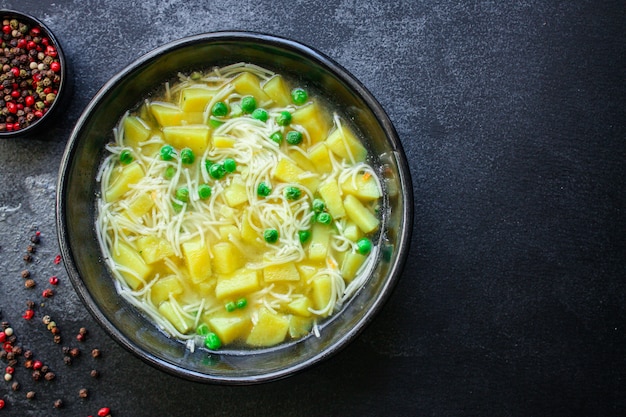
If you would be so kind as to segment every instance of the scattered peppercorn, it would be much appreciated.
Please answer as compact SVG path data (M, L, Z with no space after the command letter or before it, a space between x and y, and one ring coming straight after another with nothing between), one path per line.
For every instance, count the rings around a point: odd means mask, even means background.
M30 359L34 356L33 355L32 351L28 350L27 350L25 351L24 351L23 355L25 359Z
M93 378L98 378L100 375L99 371L94 369L90 371L90 376Z
M34 280L32 279L27 279L24 284L26 288L33 288L36 284Z
M6 403L4 399L0 399L0 409L3 409L6 405Z
M79 356L80 354L80 349L78 348L73 348L71 349L70 349L69 353L72 358L75 358Z
M35 244L38 244L40 241L40 234L38 231L35 235L31 236L30 241Z
M21 387L19 383L20 382L13 382L12 386L11 387L13 391L19 391Z
M34 253L36 250L34 246L32 245L28 245L26 250L27 250L28 253Z
M104 408L99 409L97 415L100 417L105 417L109 415L110 413L110 408L106 407L102 407Z
M89 394L88 390L85 388L83 388L79 390L79 394L78 394L80 398L87 398Z
M59 281L59 280L57 276L51 276L49 279L49 283L52 285L58 285Z
M101 351L99 349L95 348L91 350L91 356L94 358L99 358L101 355Z
M26 269L24 270L22 270L21 273L22 278L26 279L26 278L30 277L30 271Z
M72 363L72 358L69 356L64 356L63 360L65 365L70 366Z
M42 293L42 297L47 298L49 298L53 296L54 295L54 291L51 289L45 289Z
M36 304L35 303L35 302L31 300L27 300L26 303L27 308L30 309L34 309Z
M23 256L23 260L27 262L31 262L32 260L32 256L28 253Z
M33 380L38 381L40 380L42 376L41 371L37 370L35 370L32 372L32 376Z
M36 395L35 391L28 391L26 395L26 398L30 400L34 399Z
M58 399L54 401L54 407L58 409L63 407L63 401L60 399Z
M54 380L53 379L57 376L52 372L47 372L46 374L45 372L44 378L48 381Z

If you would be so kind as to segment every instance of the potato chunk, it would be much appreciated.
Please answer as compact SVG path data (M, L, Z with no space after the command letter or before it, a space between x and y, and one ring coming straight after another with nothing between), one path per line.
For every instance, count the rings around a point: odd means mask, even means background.
M207 148L209 143L210 130L209 126L201 124L191 124L193 125L177 126L172 126L164 127L163 130L164 140L173 146L180 149L187 147L191 149L197 157L203 154Z
M142 167L137 162L133 162L128 165L124 166L120 173L117 176L105 193L105 198L107 202L111 202L116 201L121 198L124 194L130 190L132 185L138 183L145 175Z
M326 118L320 106L316 101L301 107L292 113L292 124L296 124L301 126L307 130L311 139L311 144L315 144L324 140L327 136L330 128Z
M330 134L326 140L326 144L332 152L348 161L361 162L365 160L367 155L367 150L355 136L353 132L346 126L342 126L342 129L337 128Z
M359 269L363 264L367 258L367 256L360 254L356 252L348 252L345 256L341 266L341 272L342 276L346 282L350 282L355 278L357 273Z
M355 177L347 177L341 184L341 188L344 193L353 195L363 201L370 201L375 200L381 197L381 191L375 178L371 175L358 175Z
M217 281L215 292L216 297L220 299L246 294L258 290L260 287L258 271L243 268L230 274L219 275Z
M138 252L126 243L119 242L117 246L113 248L111 254L114 261L118 264L131 271L120 270L120 273L128 285L132 290L136 290L140 288L149 276L152 270L152 268L146 264Z
M244 316L232 316L228 317L213 317L208 320L208 324L212 331L217 334L223 344L227 344L232 342L239 338L243 335L250 325L250 320Z
M287 306L287 310L292 313L304 317L309 317L313 314L309 310L312 306L311 300L307 297L300 297L291 302Z
M150 105L150 110L152 114L159 124L159 125L163 127L168 126L175 126L180 125L183 118L183 111L177 106L173 104L165 102L155 102Z
M267 95L279 106L284 107L288 106L291 102L291 96L288 88L286 83L284 79L281 75L275 75L264 84L262 88Z
M155 306L159 306L162 302L169 299L170 295L175 296L183 293L183 287L179 280L177 276L173 275L168 275L170 276L163 277L159 279L151 286L150 291L151 300Z
M147 235L137 238L137 246L140 254L146 264L153 264L166 258L174 256L174 251L171 245L167 240L154 235Z
M299 338L308 334L309 334L313 326L313 319L299 316L293 315L289 317L289 333L290 337L295 338Z
M312 281L312 297L313 305L316 310L321 310L327 307L331 300L332 292L332 279L329 275L324 275L316 278Z
M352 195L347 195L344 201L344 207L349 218L366 234L375 231L378 227L380 222L376 216L355 197Z
M207 105L215 95L215 90L209 88L203 85L195 85L182 89L180 97L180 107L183 112L204 112Z
M145 141L149 138L150 134L150 128L141 118L134 116L128 116L124 118L123 126L124 126L124 144L131 147L135 147L139 146L139 143Z
M330 242L330 235L332 230L330 226L317 223L312 226L311 240L309 244L308 255L309 259L313 261L324 261L328 253Z
M291 281L299 281L300 277L299 273L296 267L293 263L287 263L283 264L273 265L266 266L263 271L264 282Z
M220 242L213 245L212 248L214 267L215 271L220 274L229 274L244 265L241 252L231 242Z
M236 92L242 95L252 95L258 100L260 104L270 101L270 97L266 93L260 86L260 82L257 76L249 72L245 72L235 78L232 83L234 86Z
M182 243L181 247L184 259L188 269L191 281L194 283L198 283L206 281L210 277L212 272L210 255L208 250L206 241L202 242L199 238L198 240L190 241Z
M329 178L322 183L318 188L318 191L325 203L328 211L334 219L337 219L345 217L346 213L342 202L341 191L335 178Z
M283 341L285 338L289 329L289 318L285 315L274 313L264 308L261 308L258 315L258 319L247 338L246 343L252 346L263 347L273 346Z
M184 316L179 312L176 311L176 307L169 301L163 301L158 307L158 311L180 332L184 334L190 331L192 325L191 321Z

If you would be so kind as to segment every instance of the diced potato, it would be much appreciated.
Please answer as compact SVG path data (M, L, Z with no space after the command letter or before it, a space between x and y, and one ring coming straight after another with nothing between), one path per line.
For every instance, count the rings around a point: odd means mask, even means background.
M301 277L304 281L307 281L314 276L319 267L311 264L300 262L296 264L296 267Z
M352 195L347 195L344 200L344 207L349 218L366 234L375 231L378 227L380 222L376 216L355 197Z
M287 309L290 313L298 315L304 317L310 317L312 314L310 310L309 310L312 306L311 300L307 297L300 297L291 302L287 305Z
M288 155L294 162L295 160L296 165L303 169L303 170L313 172L317 172L316 168L312 161L308 157L308 156L296 150L288 150Z
M140 288L146 280L152 271L152 268L144 262L142 258L136 250L124 242L120 242L112 249L111 253L113 261L134 273L128 272L124 270L120 270L121 275L132 290L136 290Z
M313 146L308 150L309 159L315 167L318 172L323 174L330 173L333 169L332 163L330 157L328 148L324 142L320 142Z
M163 127L164 140L169 143L174 147L181 149L187 147L191 149L195 154L197 156L201 156L207 148L209 143L210 130L209 126L201 124L195 124L193 125Z
M289 318L285 315L274 313L262 307L259 312L257 321L247 338L246 343L252 346L263 347L269 347L280 343L285 340L289 327Z
M177 276L173 275L169 275L161 278L156 281L150 288L150 293L151 299L154 305L158 306L164 301L169 300L170 295L175 296L183 293L183 287Z
M146 264L153 264L166 258L174 256L174 251L170 243L166 239L153 235L145 235L137 238L137 247L142 258Z
M250 326L250 320L244 316L233 316L229 317L213 317L208 320L208 324L211 330L217 334L223 344L231 343L242 336Z
M255 75L249 72L245 72L235 78L232 82L236 92L242 95L251 95L255 97L257 101L261 104L270 101L270 98L261 87L259 78Z
M324 140L328 134L330 126L320 106L315 101L299 108L292 113L292 124L297 124L305 128L309 134L311 139L311 144L315 144Z
M290 337L295 338L299 338L304 336L310 333L312 329L313 325L313 319L292 315L289 319L289 333Z
M248 197L246 188L245 184L241 181L233 180L231 184L224 190L224 196L228 205L234 208L244 203L248 202Z
M175 310L175 308L170 301L164 301L158 306L158 310L161 314L164 317L180 332L184 334L190 331L192 325L191 321L181 314Z
M354 242L355 242L363 236L363 234L359 228L354 222L350 221L348 222L347 222L344 229L343 234L346 238Z
M359 269L363 264L368 257L357 252L350 252L345 255L341 267L341 272L342 276L346 282L350 282L354 279Z
M230 241L231 237L237 239L241 237L240 231L238 227L233 224L229 225L220 226L219 229L220 239L224 241Z
M334 219L339 219L346 216L346 212L344 208L341 195L341 191L335 178L331 177L323 182L318 188L319 193L326 205L327 210Z
M220 135L216 135L218 136L213 136L212 140L213 142L213 146L216 148L233 148L234 145L236 141L236 138L232 136Z
M280 107L284 107L288 106L291 102L291 96L287 84L284 79L281 75L275 75L263 85L263 89L266 94Z
M116 201L129 191L132 185L138 183L145 175L142 167L135 161L124 167L106 191L105 194L105 198L107 202L112 202Z
M259 234L256 229L253 228L251 224L249 219L248 210L245 210L242 218L241 227L241 236L242 240L249 244L253 245L257 245L260 243L259 238Z
M204 124L205 120L205 116L203 112L184 112L181 121L181 125L187 125Z
M313 192L317 190L320 181L319 177L308 174L291 160L283 158L278 163L274 169L272 176L278 180L287 183L299 184Z
M315 223L312 228L311 239L308 250L308 258L313 261L324 261L326 258L328 253L330 242L330 237L332 230L331 226Z
M246 294L258 290L260 287L258 271L242 268L230 274L219 275L217 279L217 284L215 288L215 294L217 298L222 299Z
M180 97L180 107L183 112L196 112L203 113L207 105L211 100L215 94L215 90L209 88L203 85L195 85L182 89Z
M352 131L347 126L342 126L342 129L336 129L330 134L326 140L326 144L331 151L340 157L345 159L348 161L361 162L365 160L367 155L367 150L356 137Z
M175 126L180 125L183 117L183 111L177 106L173 104L164 102L153 102L150 106L150 111L157 121L161 127L170 126Z
M265 282L290 281L300 281L300 276L296 267L293 263L284 263L286 264L270 265L266 266L263 270L263 275Z
M150 136L150 128L141 118L134 116L128 116L124 118L123 127L124 125L124 141L125 145L132 147L138 147L140 142L146 141Z
M368 174L369 175L358 175L355 177L347 177L341 184L341 188L344 193L351 194L363 201L370 201L375 200L381 197L381 191L376 180L373 176Z
M184 259L189 272L190 278L193 283L203 282L210 278L212 272L210 255L207 246L206 239L204 242L199 239L191 241L188 241L181 244L181 247Z
M332 293L332 281L331 277L327 275L324 275L316 278L312 281L312 292L311 294L314 308L317 310L321 310L328 306L331 299Z
M130 218L139 218L141 217L150 211L154 204L154 201L149 193L141 193L136 195L129 203L127 208L126 213Z
M298 166L290 160L282 157L274 169L273 173L273 177L278 180L287 183L298 183L301 176L305 173L303 169Z
M215 271L220 274L229 274L243 266L243 258L241 253L236 246L229 242L218 242L212 246L213 259Z

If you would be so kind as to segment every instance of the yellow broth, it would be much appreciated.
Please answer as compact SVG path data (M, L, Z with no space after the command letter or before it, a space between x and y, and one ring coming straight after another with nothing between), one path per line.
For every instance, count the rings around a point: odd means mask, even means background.
M381 224L377 212L382 193L379 178L356 131L339 112L331 110L323 100L282 76L256 66L243 63L182 76L122 118L107 149L109 153L98 172L102 195L98 201L97 228L101 246L121 295L151 318L162 330L192 346L201 343L212 350L225 346L269 347L315 333L319 322L338 311L363 284L378 249L371 243Z

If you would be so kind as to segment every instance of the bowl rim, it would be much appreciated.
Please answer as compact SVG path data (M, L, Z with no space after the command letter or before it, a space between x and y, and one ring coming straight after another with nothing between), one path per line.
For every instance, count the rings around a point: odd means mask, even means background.
M45 31L55 47L57 51L57 56L61 65L60 81L57 93L57 97L44 115L40 119L24 128L15 131L7 132L0 132L0 139L20 138L32 135L38 131L52 119L64 105L65 98L69 95L69 83L70 73L67 60L60 41L49 27L38 18L25 12L12 9L0 8L0 17L8 16L12 15L21 18L37 25Z
M62 157L57 184L56 204L57 236L63 261L71 282L79 297L94 319L116 342L141 359L159 369L175 376L198 382L234 385L247 385L277 380L295 374L320 362L333 355L346 346L360 334L387 301L396 285L408 256L413 226L413 192L409 164L395 128L381 105L359 80L339 64L323 53L301 42L266 33L250 31L215 31L188 36L168 42L142 55L122 69L102 86L86 106L71 133ZM185 47L188 43L234 41L256 42L280 47L312 60L324 67L363 100L378 120L394 155L398 168L399 181L403 204L401 219L404 228L397 236L397 256L389 268L388 277L382 285L372 306L359 317L356 325L345 332L343 336L323 350L302 361L296 362L272 372L241 376L227 376L208 374L179 366L145 351L137 346L126 336L100 311L95 300L82 281L73 256L65 226L68 220L65 214L65 199L66 173L75 155L79 135L94 109L113 87L131 73L167 51Z

